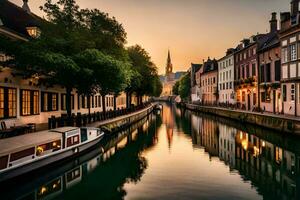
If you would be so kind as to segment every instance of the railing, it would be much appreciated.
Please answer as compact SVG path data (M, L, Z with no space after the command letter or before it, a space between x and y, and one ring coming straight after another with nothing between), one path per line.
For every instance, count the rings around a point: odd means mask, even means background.
M129 108L123 109L119 109L112 111L100 112L96 112L88 114L85 114L77 113L77 115L73 114L70 118L65 114L59 117L51 116L52 117L48 119L48 129L53 129L59 127L69 126L73 126L80 127L88 125L86 124L102 121L129 114L145 108L151 103L147 102L140 105Z

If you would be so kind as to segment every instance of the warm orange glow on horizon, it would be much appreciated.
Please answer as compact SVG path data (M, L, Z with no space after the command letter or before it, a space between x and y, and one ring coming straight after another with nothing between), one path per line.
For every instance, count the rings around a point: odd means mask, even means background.
M172 60L174 67L174 71L186 70L190 67L190 63L200 63L209 56L217 58L223 57L227 48L234 47L244 38L252 35L258 32L263 33L269 30L269 21L271 12L289 11L289 4L290 0L269 0L263 1L259 0L243 1L229 0L225 1L219 0L164 0L166 1L154 0L149 1L145 0L77 0L78 4L83 8L98 8L114 17L123 24L128 34L128 45L139 44L143 46L150 54L154 62L159 67L159 73L163 74L165 69L168 47L171 51ZM29 0L29 4L31 11L41 16L44 14L38 8L46 1L42 0ZM23 5L21 0L9 0L19 5Z

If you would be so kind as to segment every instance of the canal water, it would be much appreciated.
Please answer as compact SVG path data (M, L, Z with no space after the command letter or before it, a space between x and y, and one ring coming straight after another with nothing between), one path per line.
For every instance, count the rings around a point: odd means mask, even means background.
M226 200L245 199L266 199L275 200L300 199L300 169L300 138L276 133L249 125L236 123L227 119L184 111L171 105L164 104L162 112L151 115L129 128L113 136L105 138L101 144L94 149L78 158L58 164L26 176L0 187L0 199L53 199L57 200L94 199L191 199L211 200L220 199Z

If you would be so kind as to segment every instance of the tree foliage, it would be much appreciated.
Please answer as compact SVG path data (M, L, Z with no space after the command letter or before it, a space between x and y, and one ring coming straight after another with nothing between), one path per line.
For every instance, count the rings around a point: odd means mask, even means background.
M146 50L141 47L142 46L136 45L132 46L127 49L129 58L130 59L133 73L133 77L130 85L127 87L127 91L134 92L140 97L144 95L153 96L159 96L162 90L162 86L158 76L157 68L151 60L151 58Z
M189 73L185 75L180 79L178 89L178 94L180 95L181 99L188 100L190 96L191 84L190 75Z

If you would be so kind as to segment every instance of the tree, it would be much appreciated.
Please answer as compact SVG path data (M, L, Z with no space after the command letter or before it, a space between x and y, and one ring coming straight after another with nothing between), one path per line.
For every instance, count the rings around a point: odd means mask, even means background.
M178 92L180 81L176 81L176 82L173 87L172 90L173 95L179 95L179 90Z
M188 100L190 96L191 84L190 78L190 74L189 73L185 75L180 79L179 83L178 92L181 98L181 99Z
M128 86L126 90L130 96L133 92L137 95L138 103L139 104L141 104L141 99L143 95L154 96L159 96L161 92L162 88L158 75L157 68L151 60L151 58L146 50L141 47L142 46L136 45L131 47L127 48L129 58L131 62L133 74L133 80L132 80L130 85Z
M71 93L73 88L77 89L79 93L88 96L94 94L98 89L103 96L109 93L117 94L126 86L130 76L129 64L126 62L128 58L124 46L126 42L126 33L122 25L108 15L96 9L91 10L87 9L80 9L74 0L58 0L56 3L51 0L46 0L46 3L40 7L46 14L48 21L42 21L41 32L41 36L37 39L28 42L10 41L6 39L0 41L2 49L14 58L6 65L14 68L19 71L22 71L24 77L41 77L40 82L46 84L58 84L62 86L66 89L66 105L68 116L71 116ZM97 62L94 63L89 60L89 53L94 52L97 57ZM85 63L80 61L85 60Z
M96 91L100 92L102 97L103 111L105 112L106 108L105 107L105 96L109 94L118 94L126 88L130 81L131 77L130 64L126 62L119 61L110 56L103 53L96 49L88 49L83 52L77 55L75 59L79 66L84 69L87 69L92 72L87 78L87 80L84 79L83 81L87 81L91 89L87 90L88 94L92 94Z

